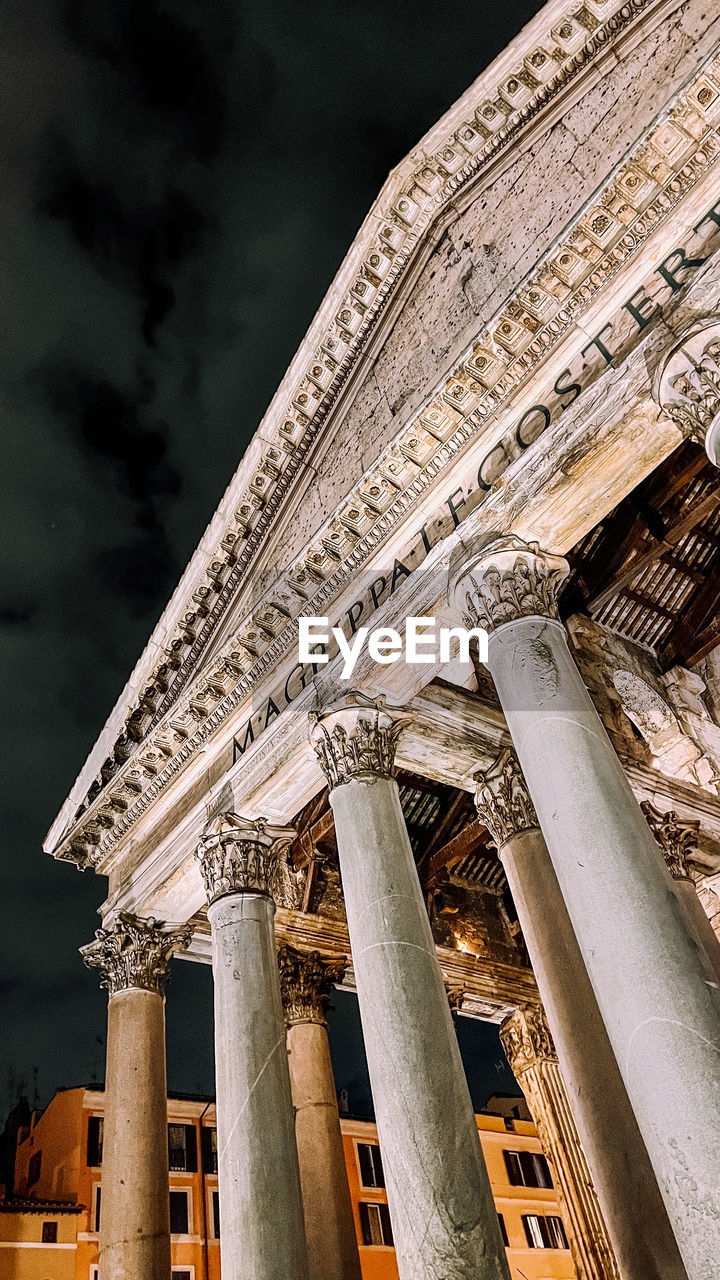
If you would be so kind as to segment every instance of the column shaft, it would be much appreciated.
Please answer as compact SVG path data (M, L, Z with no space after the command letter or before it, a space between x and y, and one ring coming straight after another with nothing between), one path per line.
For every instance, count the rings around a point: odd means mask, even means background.
M361 1274L358 1246L348 1182L327 1032L324 1026L315 1022L301 1022L289 1026L287 1034L291 1083L307 1242L309 1280L360 1280Z
M688 935L667 871L661 864L650 832L567 647L564 631L554 620L523 618L503 624L490 638L489 664L591 982L691 1280L715 1280L720 1246L720 1012L717 989L708 985L695 943Z
M99 1267L103 1280L169 1280L171 1264L164 1005L163 995L149 990L127 989L110 996L108 1010L107 1054L99 1251Z
M331 793L355 975L401 1280L508 1280L509 1272L460 1054L395 782L381 776L338 785Z
M307 1270L303 1218L283 1014L281 1006L273 922L274 904L267 895L244 892L220 896L207 908L212 932L214 989L219 1189L221 1201L221 1263L223 1280L306 1280Z
M637 1126L541 831L535 827L516 833L502 845L501 856L557 1052L570 1103L623 1280L685 1280L686 1275L642 1137ZM583 1261L589 1276L618 1275L605 1239L605 1226L592 1208L593 1186L588 1187L579 1165L565 1195L580 1201L586 1221L580 1232L594 1256ZM573 1161L573 1139L568 1129L561 1147L566 1158Z

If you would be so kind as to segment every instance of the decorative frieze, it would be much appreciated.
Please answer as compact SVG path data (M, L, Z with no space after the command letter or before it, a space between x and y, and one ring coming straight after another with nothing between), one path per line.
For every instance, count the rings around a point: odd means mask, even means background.
M327 1008L334 987L342 982L347 966L347 956L327 958L318 951L303 952L287 944L278 948L278 962L282 1000L287 1024L291 1026L298 1023L311 1022L324 1025Z
M697 847L697 839L700 826L699 821L682 821L674 811L663 812L648 801L643 801L641 808L654 835L673 878L677 880L693 880L688 867L689 852Z
M85 964L90 968L100 969L103 974L100 985L108 990L111 996L128 989L140 989L162 994L172 953L187 948L192 936L192 924L187 924L175 929L167 929L163 923L152 918L144 919L122 911L107 928L98 929L95 934L95 941L79 949Z
M720 316L712 316L693 325L671 349L659 370L654 383L654 394L659 404L685 435L693 438L706 449L709 458L716 466L720 466Z
M537 543L527 543L513 535L492 540L471 555L468 563L463 564L460 556L467 557L467 549L460 545L451 563L449 596L452 604L461 610L469 626L484 628L489 633L505 623L528 617L558 618L557 597L560 588L570 569L565 558L541 551Z
M536 108L532 102L515 113L509 133L497 104L485 101L476 109L477 122L452 138L469 152L467 162L451 174L434 154L411 181L417 198L394 199L380 233L385 247L367 254L368 279L386 260L393 262L364 311L358 294L348 298L319 346L286 416L274 403L272 433L277 425L279 448L261 449L246 501L236 500L234 523L193 579L187 607L174 637L162 637L163 660L158 668L142 664L142 695L75 816L82 819L54 853L83 867L96 866L186 762L296 639L293 626L256 630L252 618L244 619L211 669L196 674L197 659L237 594L247 565L272 525L310 443L384 304L387 292L401 279L411 256L406 247L422 238L430 219L498 146L505 146ZM596 193L596 209L579 213L560 243L539 261L532 275L479 334L415 421L406 425L377 466L396 472L398 455L405 459L401 489L381 515L367 507L358 487L337 517L344 526L352 511L352 540L343 542L342 562L337 561L336 513L303 553L302 567L293 566L274 585L267 607L290 619L300 607L321 617L328 603L475 434L482 431L615 274L634 255L720 155L716 124L720 94L720 59L714 59L697 80L663 110L652 129ZM609 41L634 16L628 5L607 22ZM125 791L130 756L140 785L126 800ZM541 98L559 88L555 74L537 90ZM571 56L574 75L586 46ZM137 744L153 735L139 762ZM644 0L633 0L633 10L644 8ZM583 29L569 20L559 27ZM96 803L108 787L107 804ZM299 573L305 585L293 586Z
M351 781L370 781L380 778L393 778L395 773L394 762L397 739L411 718L389 710L381 704L359 694L349 694L342 704L313 717L312 742L330 790Z
M286 892L290 869L287 863L287 851L296 834L294 828L272 825L262 818L250 821L230 811L215 816L206 827L196 853L209 904L224 895L246 893L262 894L275 898ZM286 904L296 907L297 902Z
M490 769L476 774L475 804L478 816L489 832L498 849L518 834L538 827L538 819L517 758L513 750L507 747L501 754Z

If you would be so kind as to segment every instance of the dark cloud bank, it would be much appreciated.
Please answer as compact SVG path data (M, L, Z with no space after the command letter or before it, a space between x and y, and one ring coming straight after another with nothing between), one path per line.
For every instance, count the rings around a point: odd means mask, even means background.
M408 151L537 9L537 3L438 4L302 0L167 0L0 0L0 146L4 195L0 206L0 398L3 493L0 632L5 750L0 928L0 1106L23 1074L44 1102L56 1086L87 1080L101 1070L106 1000L76 954L95 929L104 882L46 858L39 845L200 535L386 172ZM210 972L177 963L167 1001L170 1088L204 1091L212 1088ZM331 1021L338 1079L361 1110L369 1101L354 998L340 995ZM500 1067L495 1031L460 1020L476 1101L509 1082Z

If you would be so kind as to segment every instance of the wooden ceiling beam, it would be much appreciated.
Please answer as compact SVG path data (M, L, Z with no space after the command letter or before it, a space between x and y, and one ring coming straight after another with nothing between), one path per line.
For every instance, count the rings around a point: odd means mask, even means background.
M716 487L669 528L664 539L658 541L650 550L637 556L631 564L616 575L588 604L590 610L596 610L621 591L623 587L629 586L641 572L663 556L666 552L675 550L677 543L720 506L720 483ZM706 531L698 529L705 537Z

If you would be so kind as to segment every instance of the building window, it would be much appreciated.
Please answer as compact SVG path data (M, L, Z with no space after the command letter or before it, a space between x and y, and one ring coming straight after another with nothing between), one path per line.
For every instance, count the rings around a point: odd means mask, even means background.
M186 1269L178 1269L172 1268L172 1276L177 1280L193 1280L193 1271Z
M197 1171L197 1146L195 1125L168 1124L169 1167L171 1171L178 1171L193 1172Z
M94 1192L94 1206L92 1230L98 1234L100 1227L101 1197L101 1185L96 1185Z
M170 1224L171 1234L178 1235L189 1235L189 1197L187 1191L170 1191Z
M386 1204L360 1202L359 1207L363 1240L363 1244L367 1246L393 1246L393 1238L388 1207Z
M99 1270L97 1266L91 1266L90 1271L90 1280L99 1280Z
M87 1153L87 1165L92 1168L100 1167L102 1163L103 1135L104 1122L102 1117L94 1116L90 1116L88 1122Z
M208 1126L201 1129L202 1158L203 1169L206 1174L217 1174L218 1170L217 1153L217 1133L216 1129Z
M562 1220L559 1216L549 1215L546 1219L547 1228L550 1236L551 1243L551 1247L561 1249L566 1249L569 1247L564 1227Z
M39 1179L41 1171L41 1167L42 1155L41 1151L37 1151L31 1156L28 1166L28 1174L27 1183L28 1189L34 1185Z
M511 1185L543 1188L553 1188L553 1183L548 1163L544 1155L528 1151L521 1152L504 1150L504 1157L509 1180Z
M503 1215L498 1212L498 1219L502 1241L505 1246L509 1247L509 1241L506 1227Z
M219 1192L215 1190L212 1193L212 1206L213 1228L213 1235L215 1239L220 1239L220 1205Z
M553 1248L564 1249L568 1248L567 1239L562 1221L559 1217L551 1215L547 1217L540 1215L523 1215L523 1223L529 1248Z
M357 1143L357 1147L361 1185L368 1188L385 1188L385 1181L380 1150L378 1144L364 1143Z
M57 1243L58 1223L49 1221L47 1222L43 1222L41 1239L43 1243L53 1244Z

